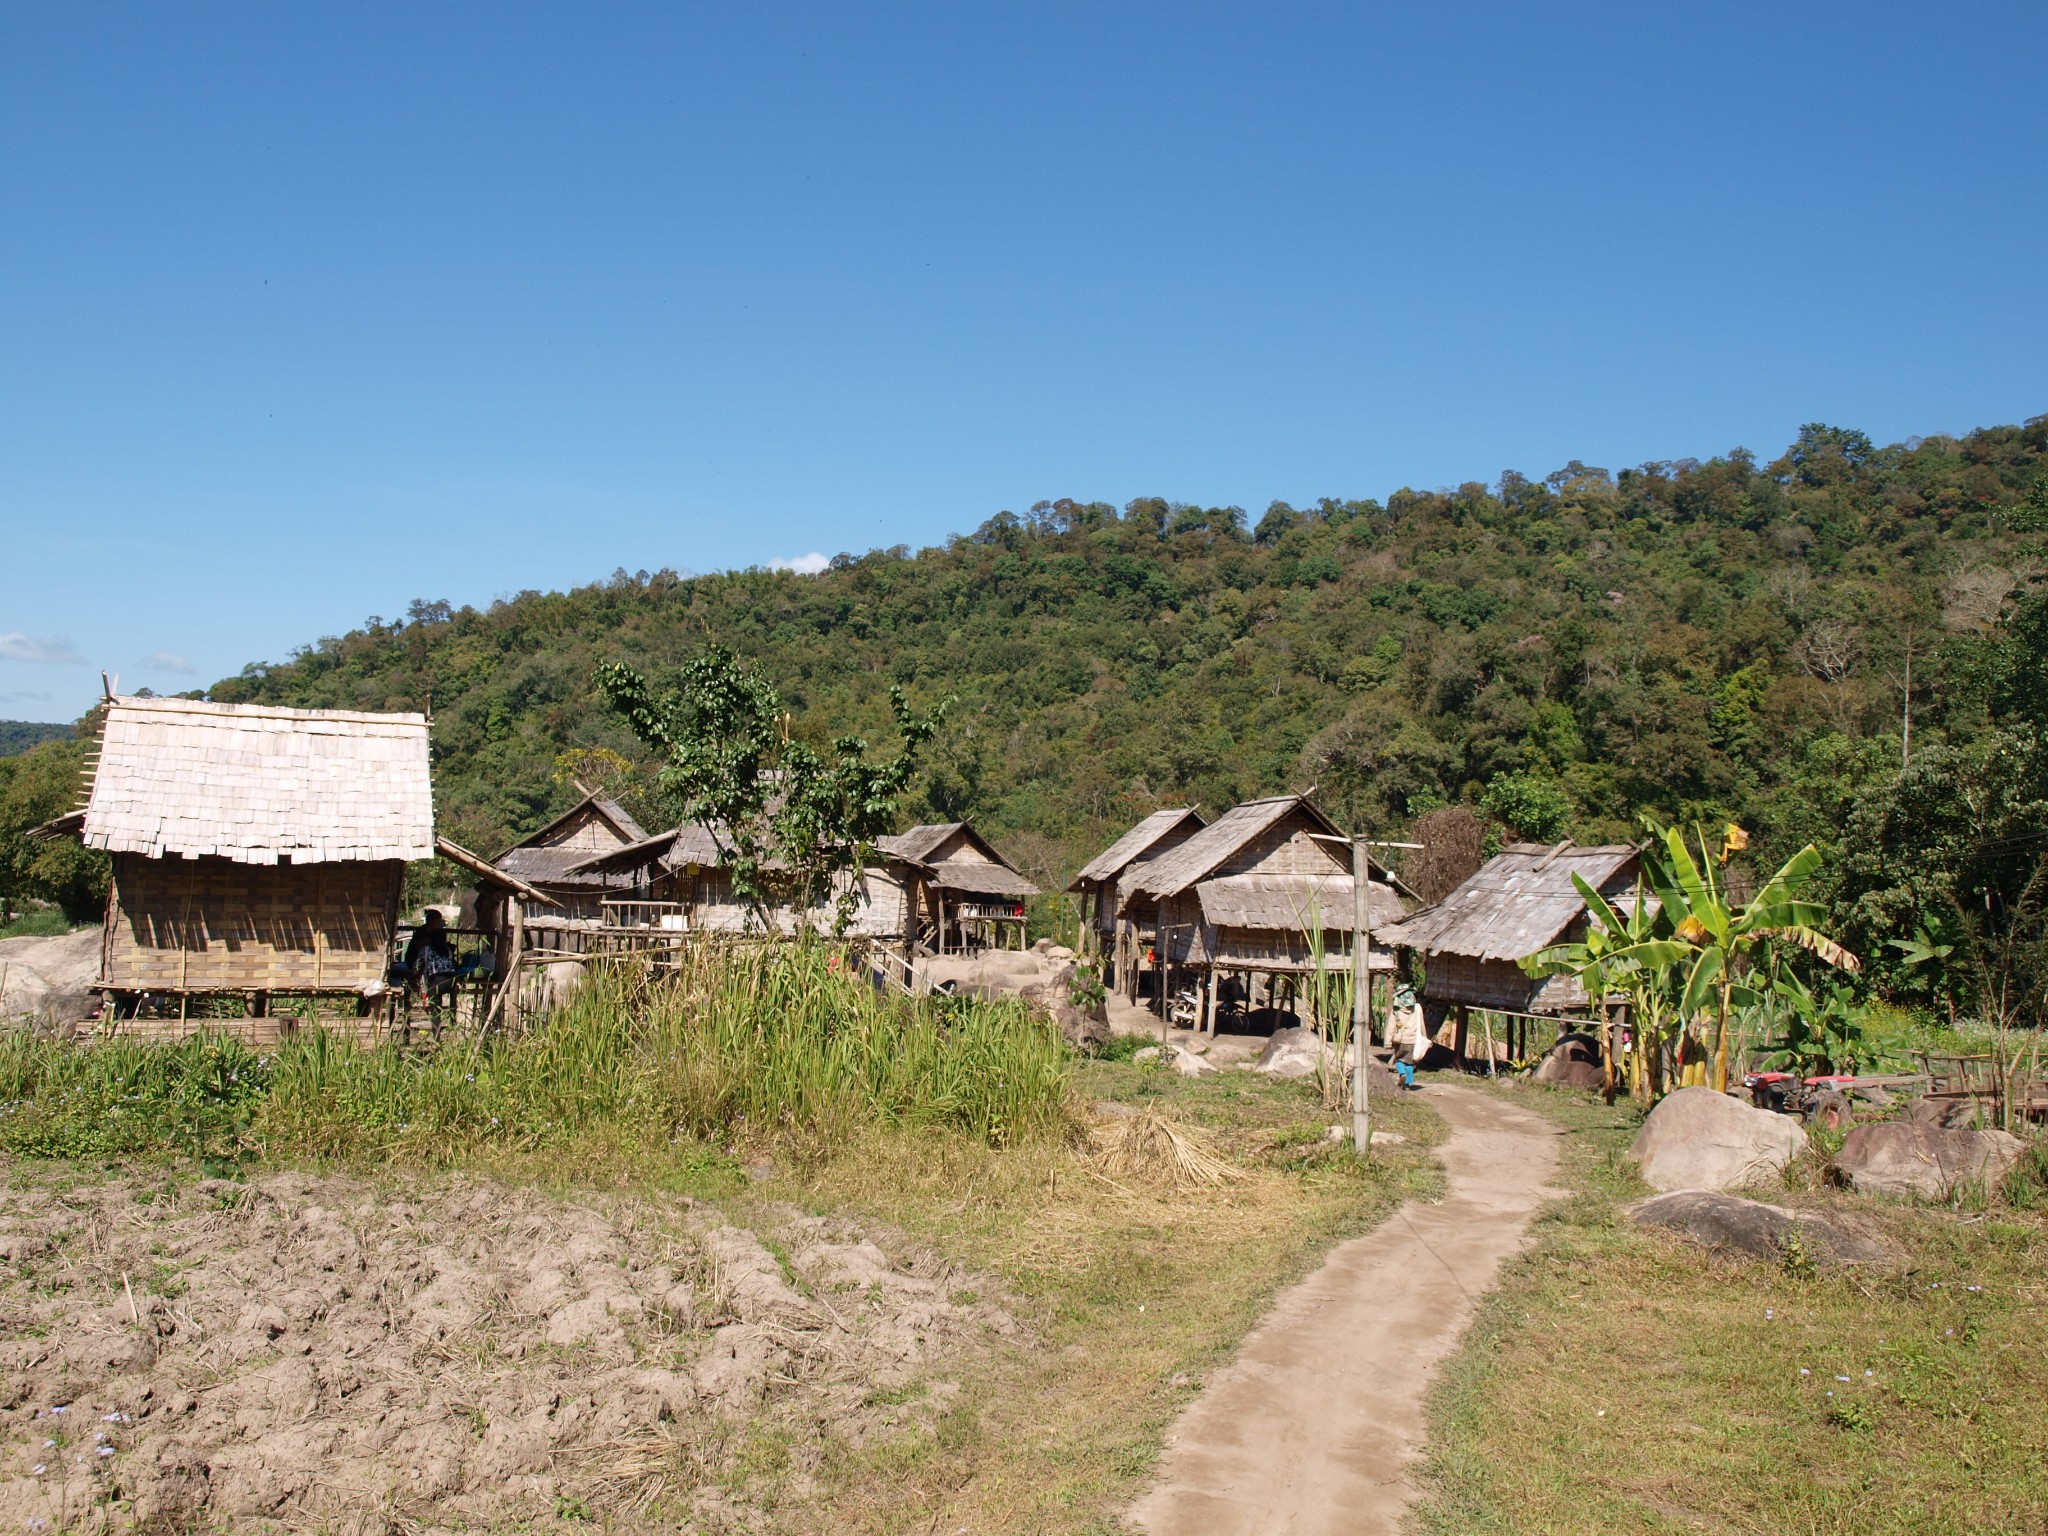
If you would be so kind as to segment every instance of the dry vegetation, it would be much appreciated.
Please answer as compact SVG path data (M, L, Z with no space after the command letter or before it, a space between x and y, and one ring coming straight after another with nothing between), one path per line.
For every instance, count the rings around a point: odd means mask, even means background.
M1643 1191L1621 1156L1635 1133L1638 1112L1534 1086L1499 1090L1553 1114L1570 1128L1567 1176L1577 1193L1538 1222L1536 1247L1510 1267L1433 1398L1431 1496L1418 1510L1419 1529L1459 1536L1488 1532L1912 1533L1931 1536L2048 1530L2048 1360L2039 1325L2048 1296L2048 1220L2008 1202L1922 1209L1816 1187L1817 1159L1794 1164L1778 1202L1852 1211L1897 1243L1903 1262L1881 1272L1709 1257L1680 1237L1637 1229L1616 1217L1617 1203ZM2015 1186L2023 1208L2036 1198L2025 1181Z
M5 1322L0 1501L63 1529L212 1520L231 1529L406 1531L525 1529L835 1532L934 1530L1106 1531L1144 1481L1167 1423L1290 1277L1429 1181L1433 1116L1416 1104L1387 1105L1384 1120L1410 1139L1364 1170L1336 1143L1311 1088L1232 1072L1198 1082L1116 1062L1082 1064L1070 1093L1075 1128L998 1145L946 1125L874 1127L829 1143L815 1137L632 1145L629 1161L600 1132L543 1149L488 1142L437 1148L435 1169L262 1170L207 1181L186 1165L12 1161L0 1201L0 1313Z

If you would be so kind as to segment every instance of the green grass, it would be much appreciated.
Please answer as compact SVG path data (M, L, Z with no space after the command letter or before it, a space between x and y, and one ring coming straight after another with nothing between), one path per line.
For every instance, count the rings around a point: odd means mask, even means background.
M1796 1165L1773 1200L1855 1213L1880 1225L1905 1255L1897 1269L1814 1271L1810 1265L1709 1257L1682 1239L1636 1228L1617 1215L1617 1204L1644 1193L1624 1157L1640 1113L1553 1090L1515 1086L1497 1090L1553 1115L1569 1130L1562 1184L1573 1192L1539 1220L1534 1248L1509 1268L1432 1397L1428 1490L1413 1519L1424 1533L1546 1532L1967 1533L2048 1530L2048 1360L2039 1323L2048 1295L2048 1228L2028 1180L1992 1209L1918 1209L1817 1187L1817 1160Z
M260 1055L223 1034L165 1047L110 1040L82 1050L23 1030L0 1036L0 1149L47 1158L166 1155L219 1159L388 1159L442 1166L496 1156L536 1155L601 1162L623 1148L672 1152L778 1143L813 1153L872 1128L945 1127L994 1144L1064 1130L1071 1058L1052 1027L1012 1002L916 1003L878 996L820 948L773 947L704 957L686 974L650 986L624 971L597 970L579 997L532 1035L515 1041L446 1041L431 1050L359 1045L347 1036L311 1029Z
M27 911L17 912L12 919L0 924L0 939L23 937L58 937L69 933L73 927L60 908L51 907Z

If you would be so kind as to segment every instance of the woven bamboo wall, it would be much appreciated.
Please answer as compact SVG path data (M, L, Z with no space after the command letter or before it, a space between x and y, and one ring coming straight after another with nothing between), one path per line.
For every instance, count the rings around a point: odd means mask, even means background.
M1425 996L1433 1002L1456 1003L1514 1011L1552 1011L1585 1007L1587 999L1583 988L1574 977L1558 977L1539 982L1528 977L1512 960L1481 960L1466 956L1439 953L1426 956Z
M360 990L382 979L397 912L403 865L397 860L270 866L235 863L222 858L156 859L121 853L115 859L102 984L112 989L155 992Z

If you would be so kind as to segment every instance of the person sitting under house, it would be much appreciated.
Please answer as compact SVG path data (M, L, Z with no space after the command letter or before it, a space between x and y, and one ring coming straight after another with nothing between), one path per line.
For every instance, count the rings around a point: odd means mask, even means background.
M494 973L496 960L487 944L465 960L459 960L442 911L430 907L408 942L401 962L392 968L392 980L406 986L416 985L429 1010L431 1027L438 1034L443 1003L451 1002L457 985L464 981Z

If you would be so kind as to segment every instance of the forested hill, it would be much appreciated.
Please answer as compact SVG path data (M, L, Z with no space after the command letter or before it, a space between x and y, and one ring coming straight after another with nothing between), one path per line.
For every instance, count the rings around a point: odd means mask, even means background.
M2024 505L2048 483L2048 419L1878 448L1857 432L1810 426L1784 455L1646 464L1614 474L1574 462L1551 476L1249 513L1144 499L1117 507L1063 500L995 517L943 547L839 556L824 574L627 575L564 593L529 592L480 610L430 602L217 684L213 699L386 710L432 705L439 808L449 834L490 853L574 798L560 755L602 747L639 761L639 748L593 691L593 666L613 656L661 669L715 637L758 662L783 692L801 732L887 734L886 685L898 681L921 703L958 696L914 813L975 818L1042 876L1059 873L1156 804L1194 801L1213 814L1242 797L1312 784L1338 819L1389 830L1444 802L1482 802L1531 833L1607 840L1634 833L1636 813L1743 817L1767 837L1801 837L1841 811L1855 784L1897 765L1909 693L1915 746L1979 734L1996 702L2001 621L2028 587Z

